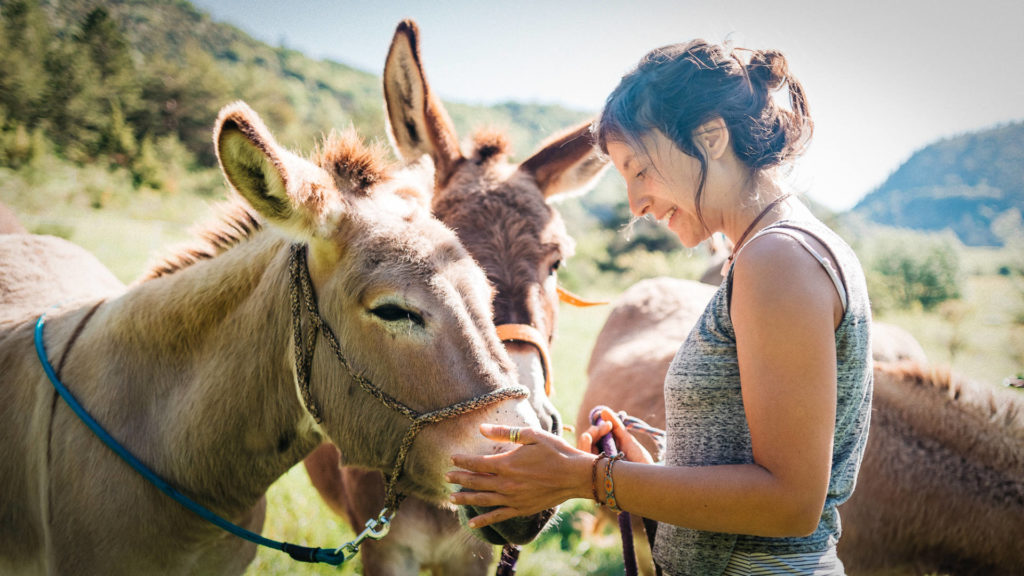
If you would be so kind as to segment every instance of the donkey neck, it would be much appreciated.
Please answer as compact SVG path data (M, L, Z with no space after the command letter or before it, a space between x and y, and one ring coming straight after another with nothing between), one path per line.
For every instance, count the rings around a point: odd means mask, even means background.
M286 242L264 231L210 260L199 262L175 273L137 285L119 300L111 303L102 345L111 347L106 357L117 359L96 382L115 382L107 396L113 421L121 424L120 438L132 438L128 448L144 452L169 482L228 513L242 513L257 504L269 485L321 441L319 432L299 401L292 364Z

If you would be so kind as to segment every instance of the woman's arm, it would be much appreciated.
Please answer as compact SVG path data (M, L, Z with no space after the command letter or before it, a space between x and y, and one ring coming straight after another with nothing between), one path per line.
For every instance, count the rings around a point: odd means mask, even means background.
M749 244L735 266L731 315L736 332L743 397L752 441L754 464L695 467L671 467L632 462L618 462L613 471L618 504L625 510L663 522L704 530L780 537L807 535L817 527L826 494L830 473L836 402L836 370L834 329L842 313L832 282L816 261L790 237L769 234ZM476 492L456 493L453 502L500 507L477 518L477 526L539 511L574 497L591 497L591 466L593 455L574 448L551 435L532 430L522 441L529 443L507 454L484 457L457 456L453 463L467 470L450 472L449 480ZM508 432L495 428L486 435L498 439ZM599 483L607 465L603 461L597 470ZM600 483L597 494L605 500Z

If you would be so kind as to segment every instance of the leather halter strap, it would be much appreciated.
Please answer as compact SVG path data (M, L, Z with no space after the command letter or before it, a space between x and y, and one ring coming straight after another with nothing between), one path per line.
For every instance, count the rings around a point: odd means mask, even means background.
M550 397L552 393L552 373L549 353L545 337L533 326L522 324L504 324L496 326L496 331L499 338L503 343L514 342L522 342L531 345L536 348L540 356L545 378L545 394Z
M518 342L529 344L536 348L540 356L545 378L545 394L550 397L553 393L552 374L550 355L547 343L547 338L531 325L521 324L504 324L496 326L496 331L499 338L503 343ZM587 307L608 304L608 301L587 300L559 286L557 291L560 301L578 307Z
M586 307L609 304L608 301L587 300L567 290L560 286L557 286L557 292L560 300L565 303L578 307Z

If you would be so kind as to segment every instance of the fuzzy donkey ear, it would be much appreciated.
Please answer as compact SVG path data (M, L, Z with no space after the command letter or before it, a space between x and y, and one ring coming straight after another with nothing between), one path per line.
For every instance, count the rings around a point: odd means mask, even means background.
M590 121L569 129L548 139L534 154L520 165L520 169L533 175L545 198L551 200L570 193L579 194L589 191L594 186L609 164L607 159L597 150L591 130Z
M462 157L455 128L440 99L431 89L422 66L419 44L419 31L415 22L407 18L397 26L387 58L383 78L383 84L388 124L388 131L397 154L407 162L417 161L424 154L431 156L435 166L435 179L438 185L444 184Z
M215 129L214 139L217 155L223 172L230 184L258 212L269 221L294 233L303 240L321 233L341 208L339 198L328 196L333 186L311 186L312 180L330 180L326 173L278 145L257 114L243 102L239 101L224 107L220 112Z
M217 156L223 172L231 185L260 213L271 220L288 220L293 210L287 194L288 185L285 167L279 151L279 147L257 114L243 102L239 101L223 108L218 116L214 138Z

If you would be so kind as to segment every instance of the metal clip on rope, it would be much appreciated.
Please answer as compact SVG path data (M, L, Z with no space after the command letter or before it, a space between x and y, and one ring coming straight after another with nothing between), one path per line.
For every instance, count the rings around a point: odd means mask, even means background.
M391 522L396 513L385 506L376 518L372 518L366 522L364 530L353 540L345 544L334 552L341 555L343 559L342 562L348 561L357 555L359 551L359 547L366 539L375 540L381 540L390 532Z

